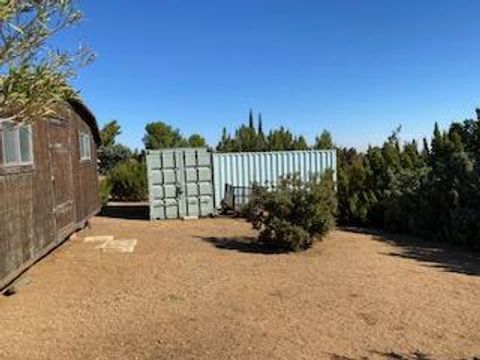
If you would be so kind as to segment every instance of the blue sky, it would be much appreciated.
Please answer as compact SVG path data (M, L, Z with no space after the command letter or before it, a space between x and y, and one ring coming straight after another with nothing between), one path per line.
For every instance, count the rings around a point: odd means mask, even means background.
M84 0L79 3L86 16L85 23L58 38L59 46L73 48L81 40L93 48L99 57L94 64L81 71L75 83L101 124L116 118L124 129L119 141L133 147L141 147L145 124L158 119L179 128L186 135L195 132L203 134L210 144L217 144L223 125L232 130L246 120L249 108L262 112L265 129L283 125L298 133L305 134L310 141L324 128L330 129L337 144L364 148L369 144L378 144L400 123L403 127L403 139L430 135L435 120L445 126L451 121L473 116L474 107L480 106L480 30L477 19L480 9L480 2L475 0L399 0L330 1L310 0L125 0L107 1Z

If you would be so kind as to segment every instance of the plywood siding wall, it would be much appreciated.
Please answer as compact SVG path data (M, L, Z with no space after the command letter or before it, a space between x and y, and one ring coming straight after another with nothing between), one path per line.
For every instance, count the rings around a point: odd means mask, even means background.
M0 288L4 287L10 280L54 247L65 238L64 234L59 235L55 226L54 203L54 193L52 183L52 174L48 127L47 121L38 121L32 126L34 163L33 167L26 167L22 169L13 169L3 168L0 164ZM70 121L70 127L72 163L74 198L74 221L75 225L72 231L84 225L88 218L99 209L96 146L92 140L92 160L81 163L78 148L78 130L91 131L89 127L71 108L66 107L63 121Z
M77 223L84 221L88 217L99 210L100 204L99 195L98 197L99 189L97 166L97 145L92 140L92 155L90 160L82 161L80 159L79 146L79 138L78 134L80 131L92 134L90 127L77 115L73 112L76 125L76 135L72 142L73 146L74 169L75 198Z

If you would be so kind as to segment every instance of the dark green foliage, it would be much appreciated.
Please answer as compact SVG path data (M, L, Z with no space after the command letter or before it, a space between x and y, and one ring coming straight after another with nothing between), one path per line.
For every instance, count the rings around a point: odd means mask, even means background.
M128 147L116 143L117 136L121 134L121 128L117 121L115 120L109 122L102 128L100 132L102 143L98 150L98 159L100 160L100 164L99 168L100 174L105 175L115 167L118 163L126 161L132 157L132 152Z
M354 150L338 149L338 192L340 216L339 221L344 224L382 227L395 231L409 232L426 238L459 244L480 249L480 118L452 124L448 131L442 131L436 123L430 143L424 140L421 152L415 141L401 145L398 137L400 128L396 130L381 147L371 147L364 153L358 153Z
M175 129L169 125L163 122L153 122L148 124L147 124L145 128L146 134L143 139L144 144L146 149L154 150L167 148L186 147L188 146L188 142L180 133L180 129Z
M132 151L127 147L121 144L116 144L109 146L101 146L98 151L98 157L100 161L100 174L105 175L110 171L119 163L124 162L128 160L132 157Z
M116 120L114 120L109 122L105 125L103 127L101 130L101 134L102 146L106 147L114 145L116 142L116 137L121 134L121 127Z
M293 134L287 129L286 130L283 126L278 129L274 129L270 131L267 137L268 149L273 151L288 150L293 150L293 146L294 138Z
M206 140L199 134L193 134L187 139L181 134L179 129L176 129L169 125L163 122L153 122L146 125L145 129L146 133L143 139L144 144L146 149L155 150L169 148L192 147L206 147Z
M254 228L260 231L258 240L262 243L275 246L282 250L297 251L309 248L315 239L320 239L335 225L336 199L332 177L330 173L319 179L307 182L302 182L297 177L283 179L278 187L271 189L255 185L248 210L248 219L252 224Z
M111 186L112 199L124 201L142 201L148 199L147 171L145 162L132 159L129 161L117 164L113 170L109 173L108 180Z
M257 151L259 145L256 132L254 127L243 125L235 132L235 151Z
M188 143L190 147L205 147L206 145L206 140L201 135L197 134L192 134L188 139Z
M271 129L267 134L264 133L261 113L258 116L258 124L256 128L253 122L253 114L250 109L248 120L248 124L242 125L236 129L232 137L224 127L222 131L222 136L220 141L216 148L220 152L247 152L270 151L297 150L307 150L311 149L305 137L302 135L297 136L283 126L275 129ZM324 131L324 134L330 136L330 133ZM331 136L329 143L331 145ZM328 148L333 148L333 146Z
M410 222L408 216L404 216L404 211L410 208L412 204L411 198L414 197L428 171L425 160L419 152L415 141L401 145L399 139L399 130L397 128L381 147L369 147L366 153L359 153L352 149L338 149L338 191L340 215L340 222L344 224L381 227L385 226L394 230L408 230Z
M258 130L257 130L259 135L263 135L263 128L262 119L262 115L263 114L259 113L258 118Z
M255 128L254 123L253 114L252 109L250 109L249 114L249 128L253 130Z
M302 135L295 138L292 145L294 151L295 150L309 150L309 147L306 140L304 136L303 137Z
M315 142L314 149L319 150L326 150L333 149L334 147L333 141L331 135L327 130L322 130L324 131L320 134L322 135L316 137Z

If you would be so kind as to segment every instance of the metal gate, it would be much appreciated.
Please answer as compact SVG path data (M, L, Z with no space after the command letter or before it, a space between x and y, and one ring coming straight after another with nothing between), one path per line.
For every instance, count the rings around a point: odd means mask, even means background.
M185 149L152 150L147 151L147 159L150 205L150 219L170 219L203 217L212 214L214 209L213 201L212 165L211 154L204 148L183 148Z

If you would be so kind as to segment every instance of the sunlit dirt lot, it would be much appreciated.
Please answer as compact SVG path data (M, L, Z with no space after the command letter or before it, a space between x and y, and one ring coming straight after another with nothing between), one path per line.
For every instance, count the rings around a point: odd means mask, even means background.
M247 243L255 234L246 222L232 219L207 219L187 221L154 222L97 217L92 220L91 228L81 232L23 275L27 280L15 295L0 298L0 359L336 359L472 359L480 354L480 259L455 249L434 246L407 238L363 234L357 231L336 230L310 250L300 254L273 254ZM139 239L133 253L102 252L96 243L84 242L83 237L92 235L113 235L117 238Z

